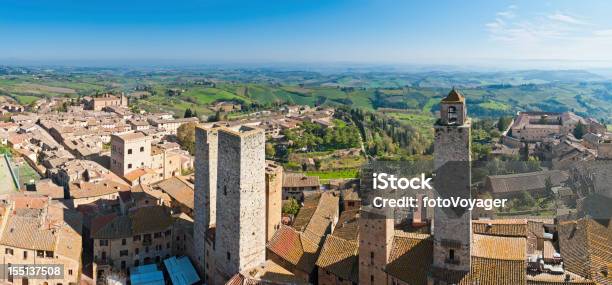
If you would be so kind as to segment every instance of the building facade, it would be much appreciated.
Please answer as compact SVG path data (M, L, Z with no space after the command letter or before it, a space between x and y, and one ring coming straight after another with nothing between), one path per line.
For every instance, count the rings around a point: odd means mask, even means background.
M140 168L151 167L151 142L149 138L140 132L133 133L130 133L118 135L111 135L111 171L122 177L136 169Z

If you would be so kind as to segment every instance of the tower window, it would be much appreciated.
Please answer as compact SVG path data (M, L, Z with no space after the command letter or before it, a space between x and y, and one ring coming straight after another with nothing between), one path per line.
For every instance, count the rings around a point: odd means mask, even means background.
M228 187L224 186L223 191L224 195L227 195L227 188Z
M449 259L450 261L454 261L455 257L455 251L452 249L450 249L449 252Z
M227 260L229 261L231 257L230 253L228 252L227 251L226 256Z
M457 113L457 108L454 106L449 106L448 108L447 115L449 124L450 123L456 123L457 121L458 116Z

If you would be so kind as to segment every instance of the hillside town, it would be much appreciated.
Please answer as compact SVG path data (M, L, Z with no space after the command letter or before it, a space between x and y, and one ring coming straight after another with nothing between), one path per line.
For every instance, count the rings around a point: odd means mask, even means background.
M510 284L548 285L575 284L612 284L612 227L609 216L612 135L601 122L569 112L519 112L493 144L488 172L477 177L477 165L472 166L472 119L468 115L467 98L454 88L440 102L434 126L433 163L437 178L451 175L444 166L449 162L464 162L466 166L452 174L467 178L452 185L474 195L511 199L511 208L452 214L437 208L429 213L415 208L399 217L372 206L363 196L360 178L326 178L308 174L310 170L319 168L320 160L303 155L296 168L272 155L290 147L301 154L311 150L297 141L311 128L328 130L355 123L337 108L282 105L270 110L257 110L235 119L224 117L215 119L135 110L127 95L110 93L74 99L58 98L41 99L27 107L11 102L0 106L0 112L10 119L0 123L0 143L10 151L3 155L0 168L0 251L3 264L63 264L62 278L26 279L2 271L1 282L8 284L135 284L235 284L387 284L391 285ZM333 150L330 162L347 155L375 161L365 153L363 143L349 142L349 147ZM212 106L219 115L243 112L243 105L225 100ZM498 161L515 161L516 156L524 158L519 172ZM604 214L592 212L603 203Z

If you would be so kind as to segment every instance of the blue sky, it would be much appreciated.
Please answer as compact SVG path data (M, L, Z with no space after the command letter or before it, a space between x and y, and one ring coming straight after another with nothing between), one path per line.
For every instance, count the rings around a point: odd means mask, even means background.
M267 63L282 62L305 63L330 63L341 62L387 64L450 64L519 65L531 62L612 67L612 1L398 1L376 0L328 1L308 0L192 1L188 0L156 1L126 0L122 1L0 0L0 60L65 61L94 60L102 61L141 60L174 60L195 63L228 62L243 63Z

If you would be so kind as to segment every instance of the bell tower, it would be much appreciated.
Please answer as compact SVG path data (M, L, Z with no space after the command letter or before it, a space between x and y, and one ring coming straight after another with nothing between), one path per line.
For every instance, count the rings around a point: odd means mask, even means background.
M457 89L453 88L448 95L440 102L440 117L435 126L434 158L435 178L435 195L444 199L452 197L467 199L471 197L470 191L471 179L471 140L470 136L471 128L471 123L467 115L465 98ZM436 207L434 211L433 229L434 241L434 269L470 272L471 231L471 212L464 208L444 208Z

